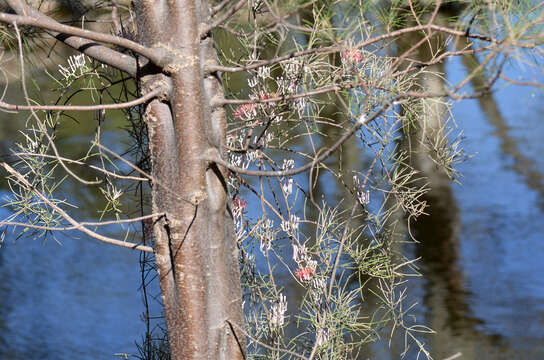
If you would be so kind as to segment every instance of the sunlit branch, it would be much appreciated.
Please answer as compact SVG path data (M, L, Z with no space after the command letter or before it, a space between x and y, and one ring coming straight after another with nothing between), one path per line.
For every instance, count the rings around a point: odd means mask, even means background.
M135 218L114 220L98 222L80 222L77 224L84 226L102 226L124 224L128 223L139 222L148 219L161 217L165 215L164 213L156 213ZM67 231L76 230L79 228L77 226L57 227L45 226L28 223L19 222L11 221L0 221L0 226L8 226L19 227L32 228L37 230L50 231Z
M489 54L487 56L482 63L477 66L471 73L454 88L453 92L456 92L466 85L471 79L480 73L484 69L485 65L491 61L498 54L500 49L504 46L506 46L506 44L504 44L504 45L500 47L495 49Z
M538 83L539 82L524 81L516 80L509 77L501 73L499 76L502 79L512 84L518 85L521 86L526 86L533 87L544 88L544 84Z
M69 46L100 62L127 73L131 76L136 78L137 72L137 66L136 59L130 56L114 50L110 48L80 37L70 36L68 37L62 34L50 31L49 34ZM24 1L12 0L6 0L10 7L15 10L17 14L34 17L44 23L53 24L59 24L58 22L27 5Z
M324 47L314 48L293 52L289 54L271 59L259 61L249 65L232 67L226 66L211 66L209 65L205 67L206 71L211 72L219 71L226 72L238 72L252 70L259 68L259 67L273 65L297 57L315 54L328 54L337 53L345 49L341 46ZM363 41L354 46L353 49L360 49L375 43L409 33L426 30L432 30L460 37L464 37L477 39L497 44L497 40L491 37L471 34L467 36L465 32L444 27L432 24L427 25L421 25L402 29L384 34L374 38Z
M374 120L391 106L395 102L407 96L397 96L392 100L385 104L378 110L368 117L361 116L351 128L348 132L343 135L334 145L327 149L322 149L322 154L318 156L312 161L298 168L289 170L268 171L254 170L250 170L238 167L231 164L220 158L217 154L209 153L202 156L201 159L204 160L214 162L236 173L251 176L292 176L303 172L314 167L326 159L348 140L362 126Z
M361 83L351 83L349 84L341 84L327 85L314 90L302 93L291 95L271 97L256 99L225 99L218 101L214 102L213 106L235 105L250 104L271 103L283 101L293 100L301 98L308 97L329 92L333 91L337 91L356 88L362 86Z
M82 166L88 167L104 174L116 178L126 180L139 181L143 181L147 182L151 180L147 178L131 176L118 174L96 166L94 165L88 164L82 161L70 159L68 158L45 154L34 153L24 152L12 153L13 156L22 157L39 157L52 159L59 160L69 163Z
M149 252L153 252L153 247L143 245L122 241L101 235L89 229L71 217L63 210L31 185L25 178L25 177L18 172L6 163L0 163L0 165L13 176L17 179L17 181L33 192L34 194L61 216L69 223L73 225L74 229L82 232L102 242L132 249Z
M158 66L164 66L170 60L168 54L165 49L157 48L149 48L127 39L116 36L78 28L58 23L48 22L43 19L30 16L15 15L4 13L0 13L0 22L11 23L16 23L19 25L27 25L67 35L80 37L85 39L102 42L107 44L116 45L135 52L147 58Z
M161 88L158 88L132 101L112 104L82 105L19 105L6 103L0 100L0 109L19 111L32 111L30 110L39 111L41 110L46 111L85 111L108 110L114 110L127 108L139 105L144 103L159 95L164 92Z
M210 10L210 16L214 16L216 14L233 1L231 0L223 0L222 2L215 6Z
M233 15L245 5L248 3L247 0L239 0L237 4L230 9L218 19L209 25L207 26L201 31L200 36L201 39L205 38L209 33L210 31L223 24Z

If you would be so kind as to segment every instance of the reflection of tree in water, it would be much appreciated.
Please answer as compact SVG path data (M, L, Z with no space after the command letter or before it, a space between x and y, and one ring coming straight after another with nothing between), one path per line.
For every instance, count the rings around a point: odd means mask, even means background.
M409 165L420 171L428 182L431 190L422 199L427 202L426 215L421 217L411 223L411 229L419 243L416 247L416 257L421 257L422 270L426 285L426 293L424 303L427 309L427 324L438 332L429 339L433 344L433 351L436 356L450 356L452 350L461 351L466 358L476 358L491 349L508 349L499 335L490 335L482 332L479 325L484 322L471 313L464 277L459 266L459 236L460 214L447 174L439 169L433 162L432 157L436 155L422 144L421 139L436 138L444 129L443 123L446 115L446 108L437 103L431 103L425 117L425 123L411 128L411 132L402 140L402 148L409 150L411 155ZM534 162L520 152L518 144L508 133L508 128L496 102L492 95L485 95L478 98L478 102L482 110L496 129L496 134L501 141L501 150L514 158L515 164L513 169L522 176L528 186L539 192L541 199L544 199L544 186L542 174L537 170ZM436 35L412 52L409 57L419 61L428 62L438 53L447 49L445 39ZM427 75L420 78L420 85L423 89L432 93L441 93L444 87L445 67L442 63L427 68L432 72L440 75ZM414 33L401 38L397 43L399 55L422 40L423 36ZM463 9L455 7L448 7L439 12L436 23L446 22L448 18L458 17ZM476 91L486 88L489 77L482 73L471 78L471 84ZM462 60L469 74L480 64L474 55L465 55ZM466 44L457 43L457 49L465 48ZM475 349L475 344L483 349Z
M424 276L427 280L428 292L424 299L430 316L429 326L439 332L445 327L451 327L455 332L472 328L480 321L470 315L463 283L463 276L458 266L458 245L459 211L450 184L450 179L445 171L434 162L438 160L434 147L427 145L447 136L444 131L446 127L445 120L448 115L448 108L441 100L429 99L424 101L422 122L409 127L401 143L401 149L410 154L408 164L419 172L429 185L429 190L422 198L427 204L425 211L428 215L423 215L410 224L415 237L421 243L416 246L416 257L420 257ZM419 85L423 90L433 93L439 93L443 90L445 68L444 63L428 66L428 72L419 78ZM435 54L446 49L445 39L441 36L433 36L406 56L422 62L430 61ZM412 33L397 40L398 54L403 54L425 37L420 34ZM442 11L435 22L445 22L447 17Z
M544 177L541 171L539 171L534 160L524 154L520 149L521 147L517 140L509 133L510 129L497 103L491 94L486 94L477 98L480 108L496 131L494 133L500 140L500 148L502 152L512 157L514 161L512 169L520 176L528 187L539 194L539 205L541 210L544 210ZM471 80L472 87L477 91L488 89L488 79L485 72L480 71ZM478 58L473 55L464 55L462 59L468 74L478 68L479 64ZM464 45L461 41L457 45L459 49Z

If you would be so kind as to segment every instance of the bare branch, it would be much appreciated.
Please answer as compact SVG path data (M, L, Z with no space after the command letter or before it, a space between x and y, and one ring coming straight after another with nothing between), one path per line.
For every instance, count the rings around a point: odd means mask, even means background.
M6 103L0 100L0 109L19 111L37 111L41 110L46 111L85 111L108 110L113 110L127 108L142 104L148 101L164 92L160 87L143 96L134 100L128 102L111 104L83 105L19 105Z
M155 64L162 67L169 63L170 57L165 48L149 48L127 39L111 35L78 28L54 22L49 22L40 17L25 16L0 13L0 22L11 23L16 23L20 25L28 25L63 34L101 42L122 47L133 51L147 58Z
M148 219L161 217L165 215L164 213L156 213L135 218L115 220L98 222L79 222L79 225L86 226L102 226L122 224L129 223L137 222ZM34 229L48 231L69 231L78 229L79 228L76 226L58 227L42 226L28 223L9 221L0 221L0 226L8 226L32 228Z
M226 22L229 18L233 15L246 4L247 4L247 0L239 0L237 4L228 11L221 17L203 29L200 34L200 38L203 39L209 34L209 32Z
M73 225L75 229L79 230L88 235L102 242L132 249L149 252L154 252L152 247L128 242L115 239L101 235L89 229L71 217L63 210L31 185L25 178L25 177L18 172L6 163L2 162L0 165L1 166L18 180L23 185L30 190L46 204L49 206L60 215L68 222Z
M55 37L58 40L96 60L115 68L125 72L135 78L137 74L137 66L136 59L130 56L83 38L74 36L68 37L60 33L49 31L50 35ZM33 17L40 20L43 23L60 25L58 22L34 9L27 5L24 1L12 0L7 0L7 4L19 14Z

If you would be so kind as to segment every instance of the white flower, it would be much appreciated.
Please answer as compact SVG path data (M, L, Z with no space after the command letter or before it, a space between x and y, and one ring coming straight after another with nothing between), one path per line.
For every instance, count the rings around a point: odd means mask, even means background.
M293 214L288 221L283 220L281 224L281 229L285 232L290 236L296 237L295 236L295 234L298 229L300 218Z
M271 249L271 244L275 239L275 233L273 230L273 226L274 224L272 220L268 219L263 223L261 224L260 243L260 249L264 254L264 249L269 250Z
M282 188L287 197L288 196L292 194L293 180L294 179L290 178L289 179L287 182L287 183L282 184Z
M294 168L294 160L292 159L284 159L283 161L282 170L290 170Z
M308 258L308 254L307 249L304 244L299 246L294 244L293 245L293 260L298 264L307 259Z
M311 282L312 287L313 287L316 289L320 290L325 288L326 282L324 278L320 277L314 277Z
M253 88L253 87L257 86L258 82L258 79L255 77L248 79L248 83L249 87Z
M316 345L319 346L326 344L329 340L330 338L330 334L328 330L322 330L318 332L316 339Z
M286 297L280 293L278 302L270 307L270 311L268 315L268 319L269 323L272 328L277 328L283 326L285 322L285 313L287 310L287 304Z
M258 69L258 77L263 78L261 79L265 79L269 77L270 77L270 67L264 66L263 66Z
M364 125L366 123L367 119L365 113L363 112L358 119L358 123Z
M295 109L299 112L299 116L302 116L300 115L305 108L307 102L305 98L301 97L302 98L299 98L294 101L294 105Z
M356 189L357 198L360 204L364 206L365 205L369 204L370 200L370 194L368 190L365 190L365 187L363 183L361 186L361 183L358 177L359 176L354 175L353 178L354 185Z
M357 192L357 198L361 205L367 205L370 201L370 195L368 190L364 191L362 190Z
M298 229L298 225L300 221L300 218L297 216L293 214L290 217L290 224L291 228L296 230Z
M84 53L79 55L74 55L70 56L67 60L68 64L68 68L59 64L59 72L63 75L65 79L69 79L71 77L77 77L82 75L88 70L86 64L86 59ZM79 74L75 73L79 70Z

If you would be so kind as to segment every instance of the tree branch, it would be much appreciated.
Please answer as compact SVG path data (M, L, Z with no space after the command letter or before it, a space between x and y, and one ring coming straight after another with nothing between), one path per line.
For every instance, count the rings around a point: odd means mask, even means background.
M160 95L164 91L160 88L158 88L141 97L131 101L122 103L110 104L84 105L19 105L6 103L0 100L0 109L19 111L34 111L38 110L49 111L83 111L106 110L111 110L127 108L142 104L155 97Z
M152 218L157 218L165 215L165 213L156 213L142 216L135 218L115 220L98 222L79 222L79 225L86 226L102 226L122 224L136 222ZM69 231L78 229L78 227L76 226L58 227L44 226L26 223L22 222L8 221L0 221L0 226L4 226L25 227L31 228L39 230L50 231Z
M341 46L330 46L326 47L314 48L293 52L289 54L271 59L258 61L250 65L233 67L227 66L213 66L209 65L205 67L205 70L210 73L218 71L225 72L238 72L256 69L263 66L276 64L286 60L302 56L314 54L328 54L340 52L344 48ZM426 25L420 25L402 29L388 33L379 36L359 43L352 48L356 49L360 49L371 44L412 32L427 30L433 30L455 36L472 38L494 43L498 41L491 37L480 35L469 35L467 36L465 32L452 29L445 27L432 24L428 24Z
M239 2L222 16L222 17L218 19L211 24L207 26L201 31L200 36L201 39L204 39L208 34L211 31L215 28L221 25L225 22L241 8L246 4L247 4L247 0L239 0Z
M217 154L209 153L203 155L200 159L214 162L230 170L239 174L254 176L290 176L298 174L312 168L327 158L341 146L362 126L372 121L389 108L389 106L402 97L396 97L395 99L388 102L375 112L368 118L361 116L348 132L341 137L334 145L324 151L312 161L298 168L289 170L268 171L256 170L250 170L238 167L231 164L220 158Z
M132 57L86 39L72 36L67 37L63 34L51 31L48 33L58 40L75 49L100 62L125 72L135 78L137 74L137 64L136 59ZM60 25L58 22L27 5L24 1L16 0L6 0L10 7L19 14L26 16L30 16L40 20L43 23Z
M2 162L0 165L13 176L22 184L29 189L46 204L49 206L60 215L68 222L73 225L75 229L79 230L88 235L102 242L132 249L149 252L154 252L152 247L128 242L115 239L101 235L87 228L71 217L63 210L31 185L22 175L6 163Z
M0 13L0 22L11 23L16 23L20 25L27 25L71 36L76 36L85 39L97 41L122 47L133 51L145 57L158 66L163 67L169 63L171 58L167 51L162 48L149 48L127 39L107 34L92 31L66 25L55 22L46 21L42 16L38 17L8 14L4 13ZM86 45L94 46L93 42Z

